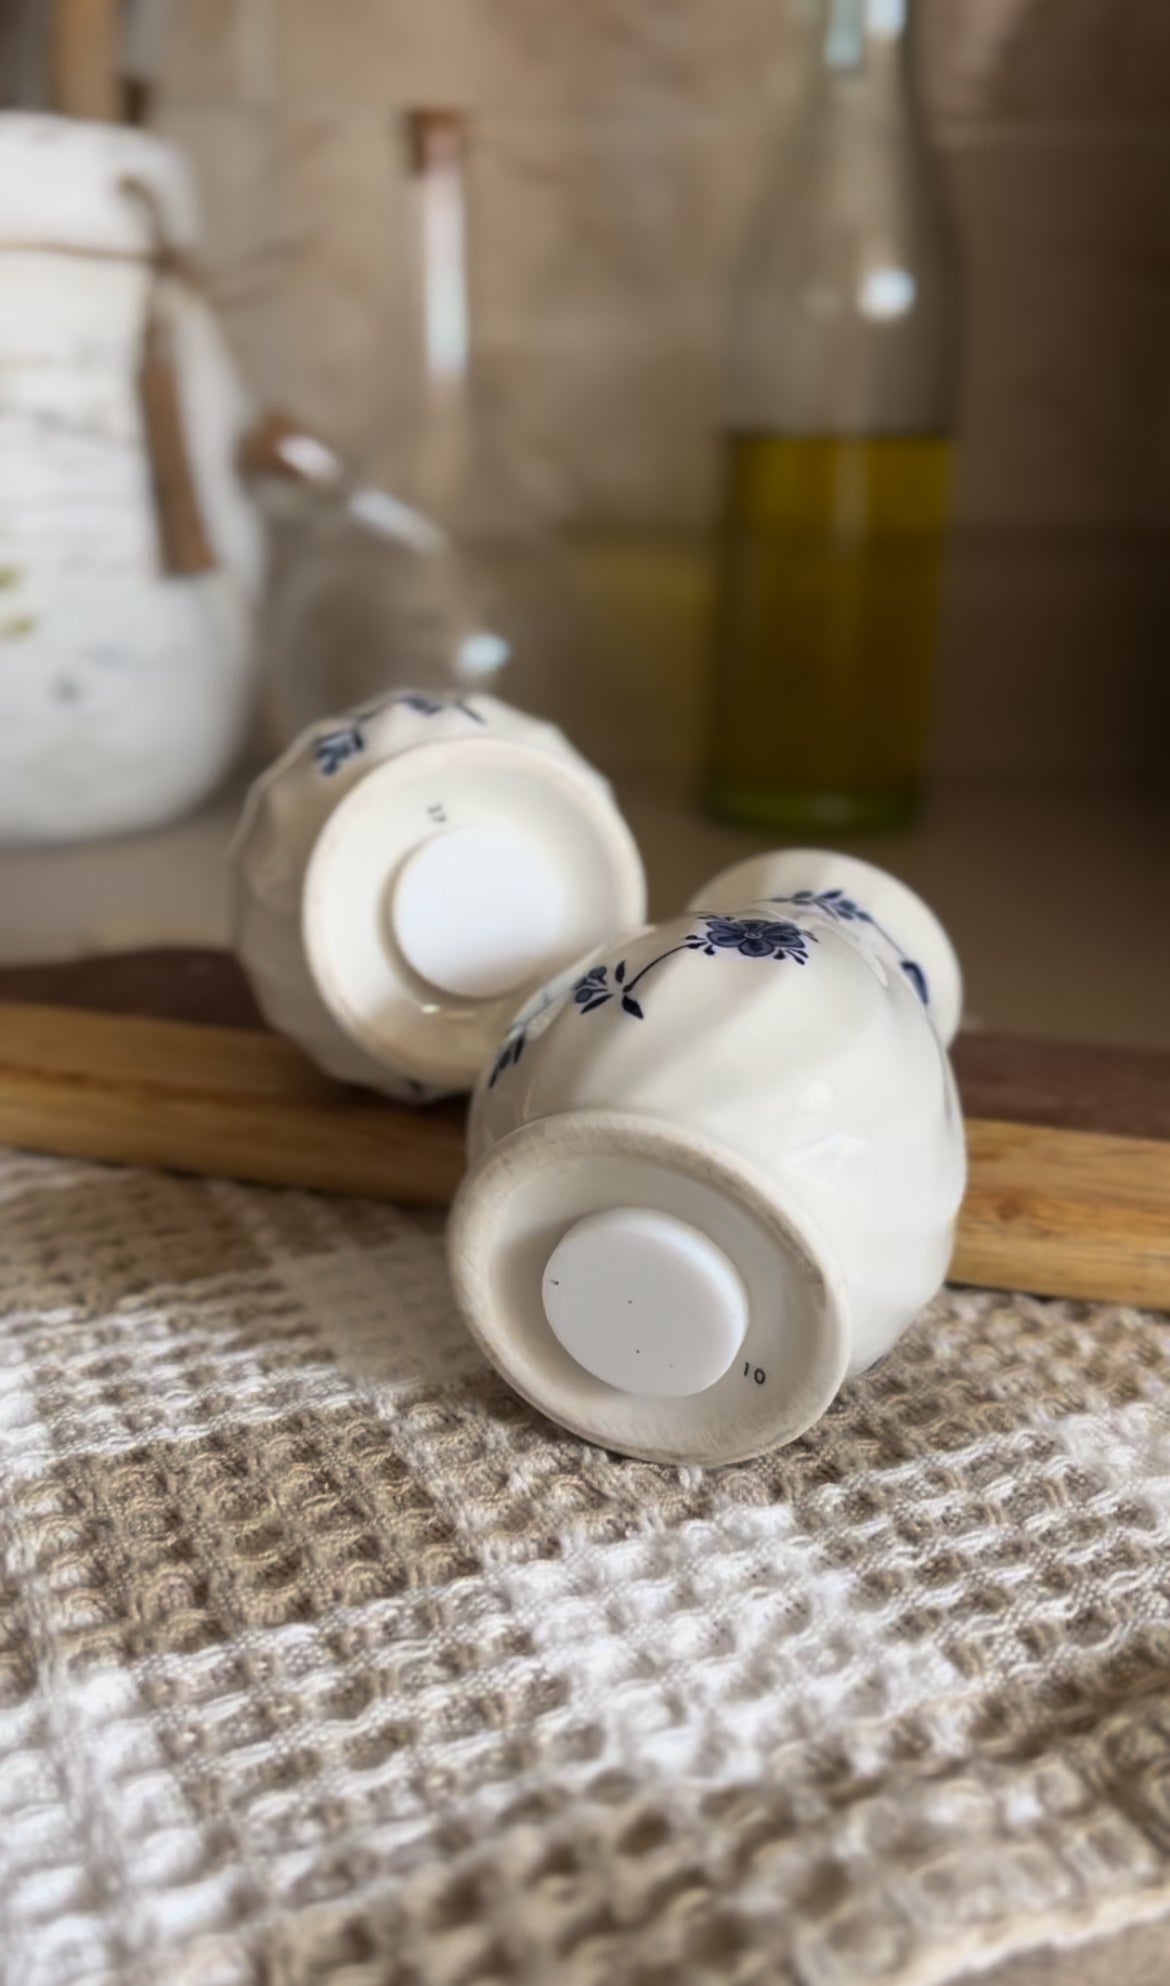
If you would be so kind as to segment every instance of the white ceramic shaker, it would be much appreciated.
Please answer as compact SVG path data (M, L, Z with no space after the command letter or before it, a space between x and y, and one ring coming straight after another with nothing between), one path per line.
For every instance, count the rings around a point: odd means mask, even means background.
M520 1395L580 1435L623 1453L681 1463L729 1463L796 1437L826 1410L844 1379L884 1354L945 1277L965 1178L964 1131L947 1051L962 1005L958 963L939 921L908 888L868 864L841 855L797 851L746 862L715 879L684 916L609 945L545 990L517 1018L475 1093L470 1130L470 1170L453 1210L448 1248L458 1303L483 1350Z
M250 413L222 337L186 259L197 232L188 168L175 149L140 131L37 114L0 115L0 841L54 842L141 829L184 813L214 787L238 752L249 715L253 617L263 571L263 530L234 459Z
M235 947L267 1019L331 1074L408 1102L470 1089L517 1008L547 977L645 917L645 881L637 848L606 783L552 726L519 713L490 696L396 691L363 708L310 728L252 788L234 845Z

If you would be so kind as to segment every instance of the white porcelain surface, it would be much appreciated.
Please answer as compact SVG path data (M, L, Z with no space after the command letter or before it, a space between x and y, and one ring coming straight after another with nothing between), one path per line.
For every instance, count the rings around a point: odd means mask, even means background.
M485 695L458 697L399 690L366 707L311 727L252 788L234 847L234 944L269 1022L303 1047L326 1072L413 1102L472 1087L518 1004L550 975L644 917L645 887L640 859L606 782L576 754L560 732Z
M241 745L249 714L253 615L264 565L262 528L234 468L235 445L249 418L249 407L212 314L194 286L169 277L158 286L173 336L177 384L197 498L216 566L182 577L163 571L138 388L138 365L152 276L153 225L147 206L126 191L127 180L149 188L167 247L187 250L195 235L194 201L185 163L169 146L139 131L15 112L0 117L0 839L13 842L66 841L142 828L180 815L219 781Z
M686 915L611 945L543 991L514 1022L476 1093L470 1128L471 1169L451 1219L451 1261L458 1297L473 1332L508 1379L539 1408L591 1439L626 1452L682 1461L729 1461L793 1437L825 1410L846 1374L860 1371L884 1353L945 1278L965 1176L964 1128L944 1042L958 1018L959 968L934 914L895 879L843 856L797 851L743 865L714 880ZM715 1255L660 1246L626 1265L604 1251L605 1216L643 1224L664 1215L697 1231L746 1291L746 1325L735 1345L734 1301L713 1291ZM573 1267L572 1328L566 1331L547 1287L550 1265L567 1246ZM713 1382L687 1391L663 1377L673 1337L689 1370L714 1369ZM639 1343L657 1378L643 1389L628 1378ZM664 1307L640 1336L635 1319L656 1284ZM590 1276L595 1290L594 1350L586 1344Z

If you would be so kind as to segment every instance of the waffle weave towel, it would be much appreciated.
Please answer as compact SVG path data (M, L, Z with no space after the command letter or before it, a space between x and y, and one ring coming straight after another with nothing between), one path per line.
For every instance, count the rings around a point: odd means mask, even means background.
M858 1981L940 1986L1037 1951L1170 1924L1170 1326L1134 1312L949 1292L802 1442L759 1463L708 1473L615 1460L539 1422L484 1369L451 1313L437 1220L382 1206L12 1157L0 1164L0 1970L3 1986L562 1986L852 1986Z

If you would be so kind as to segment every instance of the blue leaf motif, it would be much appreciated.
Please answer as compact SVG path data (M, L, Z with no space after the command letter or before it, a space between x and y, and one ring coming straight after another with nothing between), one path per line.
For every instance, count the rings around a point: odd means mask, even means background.
M486 724L486 719L463 698L455 697L437 696L422 692L409 691L398 693L387 700L389 704L405 707L418 715L429 718L437 716L449 709L457 709L474 722L482 726Z
M426 718L433 718L448 710L458 710L476 725L486 726L487 720L463 698L432 695L424 692L404 691L349 712L345 720L312 741L311 752L317 770L325 777L331 777L349 760L367 749L365 726L387 709L400 706Z
M488 1088L493 1088L504 1073L518 1063L523 1053L526 1042L526 1028L520 1027L509 1033L500 1049L488 1081Z
M572 998L579 1007L588 1010L591 1004L600 1004L601 1000L609 997L608 978L608 969L604 964L590 968L585 974L573 987Z
M799 905L803 907L818 907L832 918L844 922L858 922L870 925L899 956L899 967L910 983L924 1006L929 1006L930 1001L928 980L925 971L916 961L901 955L901 949L889 931L865 908L837 887L818 892L806 889L787 896L779 896L768 900L775 903Z
M919 963L904 957L900 962L902 971L909 980L924 1005L929 1005L929 990L926 975Z
M312 741L311 751L315 766L323 777L332 777L351 759L366 750L365 732L357 721L325 733Z
M621 1004L623 1012L639 1019L644 1019L644 1012L639 1003L628 994L623 996Z
M828 915L840 921L874 923L871 914L840 888L832 888L817 892L807 888L786 896L779 896L768 900L777 903L787 903L806 908L820 908Z

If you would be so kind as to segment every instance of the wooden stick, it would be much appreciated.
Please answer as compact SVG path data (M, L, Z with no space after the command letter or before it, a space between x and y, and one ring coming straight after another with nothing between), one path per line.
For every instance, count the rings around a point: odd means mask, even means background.
M1102 1299L1170 1309L1170 1146L1159 1141L970 1119L967 1124L970 1176L952 1269L954 1279L994 1288L1017 1288L1051 1295Z
M327 1081L284 1041L259 1031L13 1003L0 1008L0 1141L34 1150L433 1206L449 1204L464 1165L462 1111L455 1107L415 1112ZM972 1175L952 1270L955 1280L991 1287L1170 1308L1170 1146L1160 1141L975 1119L967 1123Z
M50 84L53 107L66 116L109 122L118 121L121 107L118 74L119 0L54 0L50 36Z
M412 1112L320 1076L297 1050L277 1037L259 1032L11 1004L0 1010L0 1141L37 1150L339 1193L401 1199L415 1205L445 1205L452 1197L464 1164L460 1112Z

